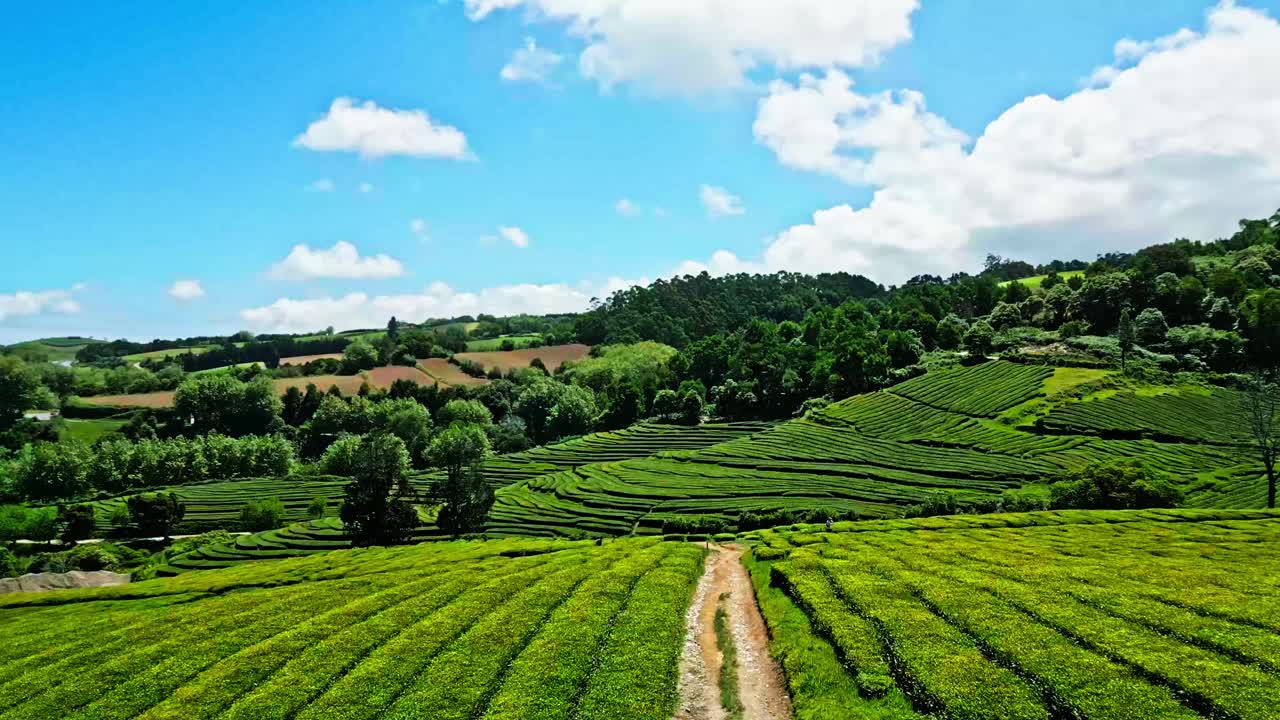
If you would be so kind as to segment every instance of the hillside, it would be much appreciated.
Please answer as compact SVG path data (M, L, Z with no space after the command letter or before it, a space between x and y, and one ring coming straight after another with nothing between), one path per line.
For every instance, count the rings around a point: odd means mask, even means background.
M1280 689L1280 608L1273 579L1280 566L1280 516L1274 512L1200 511L1097 512L1088 511L839 524L829 533L813 527L762 532L751 566L760 602L791 685L798 717L853 717L908 718L1268 718L1275 717L1275 698Z
M1137 458L1173 475L1195 507L1259 507L1266 495L1260 467L1239 427L1239 399L1233 391L1195 386L1144 386L1121 392L1126 383L1108 371L1059 368L993 361L981 365L934 371L882 391L852 397L797 420L704 449L618 462L602 462L528 480L500 492L490 521L496 529L517 526L555 533L579 529L617 534L661 531L664 523L691 515L733 527L744 513L814 510L833 515L892 516L945 491L963 505L998 501L1001 493L1100 461Z

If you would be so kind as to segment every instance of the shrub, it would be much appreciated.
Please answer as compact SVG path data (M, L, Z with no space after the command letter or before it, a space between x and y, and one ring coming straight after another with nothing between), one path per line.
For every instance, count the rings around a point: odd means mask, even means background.
M25 564L20 561L7 547L0 546L0 578L8 578L17 576L25 571Z
M1154 308L1145 308L1133 321L1134 331L1139 343L1143 345L1153 345L1165 343L1169 329L1162 312Z
M964 336L968 329L968 323L953 313L947 315L939 322L937 332L939 348L945 350L954 350L959 349L963 341Z
M323 496L316 496L310 502L307 508L307 517L312 520L318 520L323 518L327 509L328 499Z
M96 521L93 508L87 505L80 505L76 506L63 506L58 509L58 522L62 526L60 538L64 543L93 538L96 527Z
M130 497L127 501L130 518L134 526L141 534L169 537L185 515L185 506L174 492L146 496L142 495Z
M1058 330L1059 337L1063 340L1087 335L1090 331L1090 327L1088 322L1081 319L1067 321L1061 325Z
M239 520L241 528L250 532L256 532L278 528L285 524L285 509L283 503L278 497L249 500L241 511Z
M1075 477L1066 476L1057 480L1051 487L1051 508L1056 509L1131 509L1165 507L1175 507L1182 502L1182 492L1163 475L1135 461L1090 464Z
M991 352L993 345L994 331L991 325L985 321L978 320L965 333L963 341L966 350L972 358L984 358Z

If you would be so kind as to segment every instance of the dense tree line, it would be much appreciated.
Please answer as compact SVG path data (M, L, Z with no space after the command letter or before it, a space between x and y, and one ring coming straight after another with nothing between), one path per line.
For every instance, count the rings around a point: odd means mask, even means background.
M102 494L117 494L130 490L239 478L280 476L288 473L294 465L296 457L293 445L280 436L232 438L211 434L190 439L144 440L106 439L90 447L77 442L35 443L25 446L8 464L9 484L7 491L18 499L36 502L66 501Z
M590 345L631 343L651 339L680 349L696 338L735 331L756 318L778 322L786 320L800 321L812 310L821 306L833 307L853 298L872 298L884 296L884 288L862 276L838 273L813 276L784 272L768 275L737 274L714 278L704 272L696 276L685 276L657 281L646 287L632 287L618 292L576 319L576 334L579 341Z

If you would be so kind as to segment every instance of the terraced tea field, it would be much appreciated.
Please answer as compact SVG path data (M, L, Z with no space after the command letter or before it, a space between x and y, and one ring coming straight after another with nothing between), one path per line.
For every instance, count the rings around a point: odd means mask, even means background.
M1260 466L1233 422L1241 416L1235 391L1171 387L1119 393L1106 388L1077 393L1082 384L1104 381L1107 372L991 361L982 365L935 371L883 391L849 398L811 415L705 448L628 460L613 458L531 478L500 491L489 527L498 532L568 533L577 530L618 534L660 532L665 521L692 514L731 523L742 513L813 509L868 518L889 517L940 492L953 493L960 502L972 502L1099 461L1139 458L1172 475L1184 488L1193 507L1258 507L1264 494Z
M1280 513L1273 511L1073 511L836 524L833 533L817 527L763 531L751 565L758 598L773 637L774 652L786 670L798 718L859 717L1048 720L1052 718L1276 718L1280 710L1280 587Z
M341 552L204 572L110 588L5 596L0 606L0 718L243 718L354 719L593 718L667 720L675 708L677 661L683 642L685 609L702 568L703 550L688 544L623 539L603 544L532 541L460 542Z
M312 497L327 497L331 513L336 513L347 479L333 478L260 479L174 488L188 505L189 530L236 529L240 509L250 498L281 497L291 524L285 528L236 537L231 543L208 546L173 560L172 571L225 567L254 560L290 557L351 547L336 516L312 522L300 522ZM490 483L499 488L528 479L603 460L643 457L659 452L664 448L703 448L729 438L746 436L770 426L766 423L709 424L693 427L642 423L620 431L594 434L516 454L493 457L483 466ZM95 502L100 526L110 528L110 513L123 498ZM540 534L537 528L507 527L494 523L488 531L493 536ZM411 485L424 492L437 477L436 473L419 473L411 477ZM434 526L419 528L418 538L424 539L438 535Z

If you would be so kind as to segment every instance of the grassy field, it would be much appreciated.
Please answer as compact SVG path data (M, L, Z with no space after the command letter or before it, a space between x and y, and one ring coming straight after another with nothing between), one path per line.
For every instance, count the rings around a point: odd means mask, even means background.
M762 531L750 567L775 652L786 670L798 718L856 717L985 719L990 718L1275 718L1280 682L1280 607L1274 579L1280 569L1280 514L1273 511L1160 511L1070 511L837 524L829 534L818 526Z
M542 532L659 532L667 520L695 514L731 523L744 512L811 510L889 518L944 491L963 503L991 499L1000 493L1099 461L1140 458L1174 477L1195 507L1261 507L1264 497L1261 466L1236 430L1225 426L1238 417L1238 399L1229 391L1184 386L1120 392L1106 386L1111 379L1105 371L1048 368L996 361L977 366L935 371L884 391L849 398L807 417L705 448L626 460L611 459L525 480L500 491L493 513L495 527L526 527ZM1141 423L1137 429L1121 422Z
M443 386L473 386L486 384L488 380L484 378L477 378L466 374L457 366L450 363L444 358L429 358L420 360L417 368L427 375L431 380Z
M513 342L517 349L522 347L528 343L537 341L541 339L541 334L525 334L523 335L511 335L495 338L491 338L467 341L466 346L468 352L498 351L503 342L509 340Z
M357 375L323 375L304 377L275 379L273 383L277 391L282 395L291 387L305 389L308 384L315 384L322 393L335 386L346 396L356 395L365 381L373 388L388 389L397 379L406 379L426 385L434 380L416 368L399 366L375 368ZM138 394L91 396L77 399L85 404L126 408L140 407L159 408L172 406L175 393L171 390ZM225 372L228 368L219 368L203 372Z
M192 376L197 376L220 373L228 373L237 370L253 366L265 368L265 363L260 361L250 361L252 362L241 363L214 368L194 371L188 374Z
M91 444L104 436L118 431L129 423L124 420L102 419L64 419L62 439Z
M342 360L344 357L344 353L327 353L311 355L289 357L280 359L280 365L304 365L315 360L326 359Z
M345 719L604 718L619 720L667 720L675 709L676 663L683 641L684 613L702 565L702 550L693 545L624 539L603 544L527 540L449 543L337 552L100 589L0 597L0 634L16 640L0 646L0 718L252 718Z
M579 344L568 344L510 351L476 352L459 353L455 356L460 360L468 360L478 363L486 368L497 367L504 371L528 367L534 358L540 358L549 371L553 371L565 362L584 359L590 351L590 346Z
M149 359L161 359L183 355L190 353L198 355L206 353L212 348L209 346L192 346L194 347L177 348L125 355L122 359L128 362L139 362Z
M15 351L28 349L43 353L48 356L51 362L62 362L74 360L77 353L87 345L100 343L104 341L80 337L53 337L34 340L13 344L7 348Z
M1047 275L1039 275L1020 279L1017 281L1026 287L1030 290L1034 290L1040 287ZM1058 273L1059 278L1064 282L1074 277L1083 277L1085 271L1081 270L1075 271L1066 271ZM998 284L999 287L1005 287L1014 281L1005 281Z

